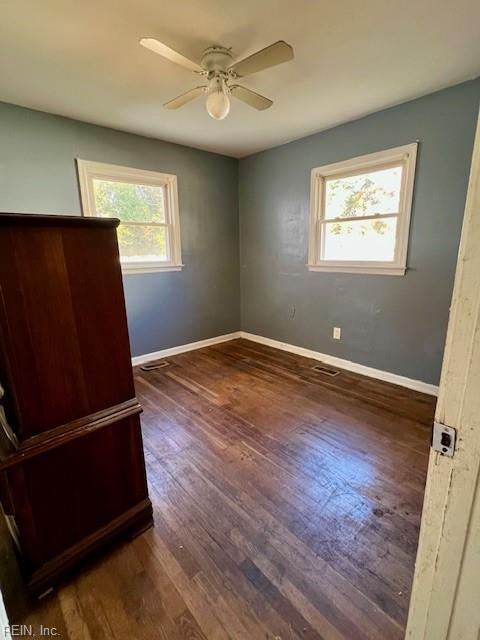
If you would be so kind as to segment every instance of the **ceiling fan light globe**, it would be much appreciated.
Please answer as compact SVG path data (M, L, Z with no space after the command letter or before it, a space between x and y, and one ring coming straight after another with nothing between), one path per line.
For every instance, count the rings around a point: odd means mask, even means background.
M230 101L228 95L220 91L213 91L208 95L206 103L206 108L209 115L214 119L219 120L223 120L228 114L230 110Z

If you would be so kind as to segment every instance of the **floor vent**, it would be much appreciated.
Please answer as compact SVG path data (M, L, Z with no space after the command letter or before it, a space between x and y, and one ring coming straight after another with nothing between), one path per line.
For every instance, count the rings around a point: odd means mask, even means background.
M340 371L321 365L316 365L311 368L315 371L331 377L335 377L335 376L339 375Z
M143 371L150 371L155 370L166 367L170 365L170 362L169 362L165 360L161 360L163 361L158 361L147 363L139 367Z

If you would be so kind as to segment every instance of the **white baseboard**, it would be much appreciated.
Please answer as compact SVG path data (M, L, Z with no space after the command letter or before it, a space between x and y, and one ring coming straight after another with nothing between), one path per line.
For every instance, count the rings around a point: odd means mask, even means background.
M206 347L239 338L243 338L249 340L302 356L313 359L347 370L434 396L438 396L438 386L382 370L377 369L344 359L305 348L278 341L273 339L242 331L232 333L169 348L138 356L132 358L132 366L137 366L148 362L186 352Z
M198 341L161 350L154 352L132 357L132 366L137 366L148 362L186 352L217 344L235 339L241 337L241 331L231 333Z
M241 331L240 337L269 346L309 358L321 361L329 365L334 366L367 376L391 383L434 396L438 396L438 386L382 370L380 370L334 356L322 353L316 351L282 342L247 332Z

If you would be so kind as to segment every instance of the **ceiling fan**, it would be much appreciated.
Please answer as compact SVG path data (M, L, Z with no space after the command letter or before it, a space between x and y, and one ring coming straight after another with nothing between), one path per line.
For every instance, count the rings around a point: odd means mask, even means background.
M207 95L206 105L207 111L212 118L222 120L228 115L230 108L230 95L244 102L257 110L263 110L268 108L272 105L273 101L235 82L238 79L291 60L294 56L293 48L284 41L278 41L240 61L232 63L233 56L230 49L220 46L213 46L206 49L203 53L199 64L187 58L154 38L141 38L140 44L145 47L171 61L205 78L207 84L198 86L165 103L164 106L169 109L177 109L199 96L203 94Z

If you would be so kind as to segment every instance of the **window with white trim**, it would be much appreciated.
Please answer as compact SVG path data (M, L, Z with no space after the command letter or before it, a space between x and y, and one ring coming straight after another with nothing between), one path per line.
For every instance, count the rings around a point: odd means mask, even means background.
M120 223L117 230L122 271L128 273L181 270L182 266L177 187L177 177L173 175L77 159L83 214L87 216L112 217L120 219Z
M414 183L417 143L399 147L312 169L308 268L313 271L323 271L402 275L406 272L410 218Z

